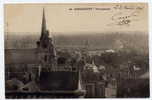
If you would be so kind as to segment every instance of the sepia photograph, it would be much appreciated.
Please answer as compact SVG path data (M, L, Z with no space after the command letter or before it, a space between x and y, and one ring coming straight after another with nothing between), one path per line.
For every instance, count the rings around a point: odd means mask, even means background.
M4 7L4 40L5 48L4 52L5 60L5 99L41 99L64 98L150 98L149 59L149 42L148 3L143 3L137 2L135 3L41 3L5 4Z

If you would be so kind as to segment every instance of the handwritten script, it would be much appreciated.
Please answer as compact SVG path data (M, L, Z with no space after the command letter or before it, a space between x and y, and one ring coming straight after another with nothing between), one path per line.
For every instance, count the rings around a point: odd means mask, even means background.
M108 24L109 25L114 25L125 26L123 25L128 26L134 21L138 21L139 20L138 17L140 14L142 9L143 11L144 7L136 6L127 6L117 5L113 7L114 9L118 11L119 12L113 13L115 14L111 17L112 23ZM126 13L127 12L129 13Z
M112 19L113 22L117 25L128 25L133 21L137 21L138 19L139 18L135 18L141 13L137 11L135 11L127 14L126 14L122 12L117 13L113 15L111 19Z
M139 17L141 12L144 8L144 6L138 5L129 5L121 4L117 4L113 6L94 7L82 7L70 8L67 10L72 11L82 11L80 12L87 11L103 11L108 12L106 11L110 12L108 11L112 12L113 15L110 18L110 20L113 21L109 24L107 25L109 26L114 25L125 26L123 25L128 26L133 22L136 21L140 20L138 19L138 15Z

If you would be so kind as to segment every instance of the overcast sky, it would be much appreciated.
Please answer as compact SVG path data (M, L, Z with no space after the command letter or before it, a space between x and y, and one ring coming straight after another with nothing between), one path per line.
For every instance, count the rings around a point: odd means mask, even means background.
M41 31L41 27L43 8L45 9L45 13L47 24L47 28L52 32L60 34L70 34L77 33L77 34L81 33L87 34L85 33L90 33L94 32L98 33L111 32L116 32L125 31L123 32L130 31L137 31L148 32L148 11L147 4L120 4L118 5L122 7L119 9L120 7L116 6L117 5L118 4L45 4L42 5L38 4L7 4L6 6L5 4L5 31L10 32L39 32ZM129 25L127 24L117 25L121 21L120 17L128 17L126 16L130 16L124 21L129 20ZM81 10L76 9L81 7ZM126 8L131 8L129 9L124 9ZM72 8L72 10L68 9ZM7 22L8 24L7 26L6 24ZM117 8L116 10L115 7L117 7Z

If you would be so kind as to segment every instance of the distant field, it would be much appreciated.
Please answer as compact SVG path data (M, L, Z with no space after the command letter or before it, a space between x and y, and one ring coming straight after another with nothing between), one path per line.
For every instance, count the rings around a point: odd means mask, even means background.
M121 46L127 48L133 48L137 50L140 50L144 52L148 52L148 34L140 33L141 32L136 32L134 33L101 33L103 34L97 33L91 34L73 35L54 35L53 38L54 43L56 48L65 48L69 49L76 48L83 48L87 47L89 49L119 49ZM29 35L21 35L21 33L8 33L6 34L5 35L5 48L8 49L13 49L17 48L21 49L28 48L35 48L36 46L36 41L39 40L39 35L41 34L37 33L38 35L34 35L27 33Z

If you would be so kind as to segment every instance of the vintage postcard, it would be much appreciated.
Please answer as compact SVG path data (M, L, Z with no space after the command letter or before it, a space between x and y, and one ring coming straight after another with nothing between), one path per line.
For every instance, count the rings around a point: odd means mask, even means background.
M148 16L148 3L62 3L48 3L46 4L4 4L5 34L5 97L11 99L24 99L41 98L39 99L48 98L150 98L149 69L149 50L148 39L149 35Z

